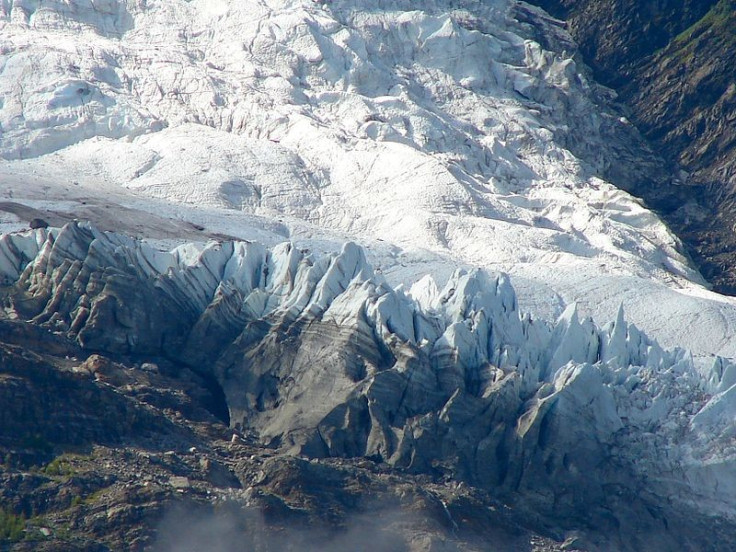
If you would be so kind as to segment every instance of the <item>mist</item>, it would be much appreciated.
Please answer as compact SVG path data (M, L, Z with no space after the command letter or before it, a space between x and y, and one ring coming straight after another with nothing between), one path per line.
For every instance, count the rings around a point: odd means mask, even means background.
M337 520L333 526L321 519L312 526L309 519L299 519L299 512L293 519L267 520L264 514L256 508L242 506L234 501L216 507L178 504L172 507L165 515L157 530L153 552L297 552L407 552L414 549L398 529L403 524L422 524L414 516L401 510L380 508L377 504L372 512L362 512L342 521ZM428 535L426 545L430 544L431 539Z

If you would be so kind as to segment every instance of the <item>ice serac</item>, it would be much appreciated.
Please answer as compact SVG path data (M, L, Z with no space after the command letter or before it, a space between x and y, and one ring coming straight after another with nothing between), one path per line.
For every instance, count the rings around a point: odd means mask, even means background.
M142 242L76 223L61 228L6 235L0 241L2 279L13 284L3 291L5 307L18 316L67 334L87 349L117 353L166 356L216 380L222 385L233 425L272 446L307 456L367 457L415 472L457 478L505 497L520 510L560 530L578 530L600 549L643 550L657 543L665 549L699 550L705 541L716 551L733 546L733 510L727 491L736 487L731 448L735 365L718 357L707 367L682 350L665 350L626 321L622 309L614 324L599 329L590 319L580 320L573 304L553 324L521 314L508 276L480 270L458 270L441 290L428 278L406 290L393 288L368 265L362 248L349 242L337 253L318 256L285 243L270 249L255 243L222 241L159 252ZM716 516L716 530L707 526Z

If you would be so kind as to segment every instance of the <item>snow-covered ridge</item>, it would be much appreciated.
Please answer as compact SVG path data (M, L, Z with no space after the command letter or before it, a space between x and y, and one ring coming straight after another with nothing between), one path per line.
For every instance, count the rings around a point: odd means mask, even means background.
M671 492L687 503L697 501L731 514L734 457L730 449L736 381L736 364L717 357L705 365L681 349L665 350L625 320L622 310L615 322L601 328L588 319L580 319L573 305L554 323L521 314L509 277L480 270L456 272L440 291L429 276L407 289L393 288L367 264L362 248L348 243L338 255L317 257L286 242L270 250L256 243L228 242L181 246L167 254L124 236L100 232L90 225L71 224L59 230L41 230L0 236L0 279L13 285L6 306L18 315L69 334L88 349L141 354L165 354L201 367L211 365L227 394L233 424L251 425L266 440L276 437L308 454L377 455L400 466L420 453L422 418L433 411L448 424L461 412L504 399L506 408L480 415L485 424L520 413L513 433L520 446L529 447L528 436L554 406L558 446L571 446L578 439L597 449L614 446L625 460L636 458L636 469L663 493ZM335 424L335 412L356 407L355 399L365 394L377 421L365 441L347 445ZM496 481L485 466L469 473L484 486ZM392 405L403 386L419 386L424 392L402 392L407 402ZM262 387L271 377L283 382L266 393ZM579 428L564 429L575 418ZM374 413L383 408L389 418Z

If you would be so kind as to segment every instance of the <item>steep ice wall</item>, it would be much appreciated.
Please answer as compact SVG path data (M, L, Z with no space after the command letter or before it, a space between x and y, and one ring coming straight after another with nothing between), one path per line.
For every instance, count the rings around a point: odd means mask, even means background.
M123 354L164 355L215 376L225 391L232 425L272 445L310 456L366 456L414 471L449 475L508 496L522 507L565 527L594 526L618 549L645 549L656 541L668 549L697 549L709 517L715 515L727 533L734 511L731 490L736 484L731 438L736 364L717 357L708 365L695 361L684 349L666 350L626 321L622 309L615 321L602 329L571 307L552 323L522 314L507 276L479 270L456 272L441 290L428 278L406 290L393 288L371 269L361 248L349 242L338 255L316 256L287 243L268 249L256 243L213 242L205 246L184 245L166 254L121 235L104 233L89 225L71 224L63 228L5 235L0 238L0 277L13 284L3 295L7 312L69 335L85 348ZM718 530L706 538L724 537Z

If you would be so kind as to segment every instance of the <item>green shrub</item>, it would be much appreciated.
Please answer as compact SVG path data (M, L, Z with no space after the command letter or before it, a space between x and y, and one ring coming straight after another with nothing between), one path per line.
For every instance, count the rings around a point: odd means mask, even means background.
M14 514L10 511L4 509L0 509L0 542L16 542L22 540L24 536L26 521L24 516Z
M72 477L75 473L75 471L68 459L63 456L59 456L43 467L40 471L46 475L53 476Z

